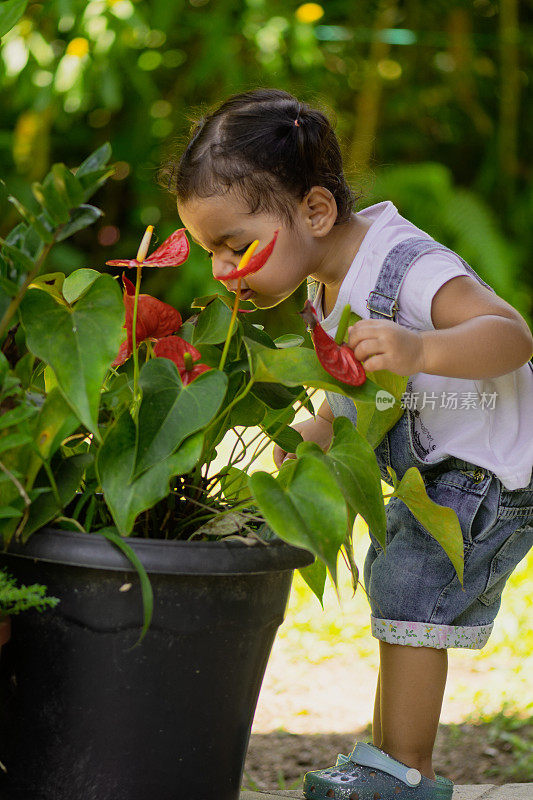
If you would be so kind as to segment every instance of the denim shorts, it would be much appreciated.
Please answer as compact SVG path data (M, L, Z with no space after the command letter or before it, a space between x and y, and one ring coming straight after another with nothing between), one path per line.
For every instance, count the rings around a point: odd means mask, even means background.
M371 543L364 563L364 583L370 601L372 632L375 637L390 643L439 648L462 647L479 650L486 644L501 604L501 594L508 578L533 545L533 474L528 486L514 490L505 489L494 473L482 467L455 457L449 457L435 464L426 464L418 455L413 440L413 416L407 408L399 421L386 435L375 451L383 480L392 483L386 467L391 465L400 481L408 467L417 466L423 478L428 496L436 503L453 508L459 519L464 545L464 579L462 588L451 562L443 549L418 521L399 498L393 496L386 506L386 552L369 529ZM344 397L327 394L335 416L342 414L354 418Z

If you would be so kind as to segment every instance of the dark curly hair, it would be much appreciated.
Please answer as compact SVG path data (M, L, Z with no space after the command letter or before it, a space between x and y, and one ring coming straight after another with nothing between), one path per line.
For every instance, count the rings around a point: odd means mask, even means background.
M158 171L157 182L184 202L195 197L209 197L233 190L250 207L250 213L272 213L293 228L293 211L313 185L319 185L328 189L334 197L337 205L336 224L347 221L356 202L360 199L346 182L339 143L327 115L282 90L259 88L231 96L215 110L195 120L185 149L179 160L171 156Z

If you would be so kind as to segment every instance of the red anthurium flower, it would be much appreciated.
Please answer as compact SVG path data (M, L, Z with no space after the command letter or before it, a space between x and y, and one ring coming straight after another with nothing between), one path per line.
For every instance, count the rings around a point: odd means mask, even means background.
M299 313L307 324L311 328L313 341L319 362L328 373L341 382L356 386L360 385L366 381L366 375L363 365L356 358L352 349L346 344L338 345L333 338L328 335L319 322L314 308L309 300L307 300L302 311Z
M180 328L182 321L180 313L171 306L147 294L139 294L137 314L136 337L137 345L145 339L151 339L156 340L175 332ZM121 344L118 355L112 366L120 366L130 357L133 351L132 329L134 305L135 286L123 273L122 278L124 284L125 326L127 333L127 340Z
M262 268L272 253L280 229L276 230L272 239L262 250L252 256L252 257L246 266L241 269L237 268L217 279L225 281L235 279L240 279L252 273L256 272L261 268Z
M176 231L169 237L147 258L142 261L136 259L107 261L106 264L112 266L138 267L139 265L151 267L163 267L178 266L185 262L189 255L189 243L185 233L185 227Z
M155 356L168 358L176 364L183 384L187 385L199 375L211 369L212 368L204 364L193 363L201 359L201 354L194 346L178 336L165 336L157 341L154 347L154 352Z

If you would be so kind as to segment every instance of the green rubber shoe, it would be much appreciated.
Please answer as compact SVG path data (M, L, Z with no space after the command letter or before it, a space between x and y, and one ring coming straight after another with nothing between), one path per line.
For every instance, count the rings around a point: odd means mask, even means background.
M304 775L303 794L309 800L452 800L453 790L453 782L446 778L437 775L435 780L428 779L417 770L397 761L375 746L367 743L357 743L348 757L339 753L335 767L308 772Z

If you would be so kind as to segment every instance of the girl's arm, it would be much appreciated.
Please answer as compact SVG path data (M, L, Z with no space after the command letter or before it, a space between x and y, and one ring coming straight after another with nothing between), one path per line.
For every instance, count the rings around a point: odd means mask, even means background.
M423 373L462 378L478 379L496 377L517 369L529 360L533 352L533 337L527 324L520 314L508 303L469 276L457 276L443 285L434 296L431 311L432 320L437 331L421 331L423 351Z
M443 284L432 299L431 316L435 331L415 331L388 320L362 319L349 329L348 343L367 371L389 370L403 376L408 376L419 372L474 380L501 376L517 369L529 360L533 352L533 337L525 320L511 305L469 276L457 276Z

